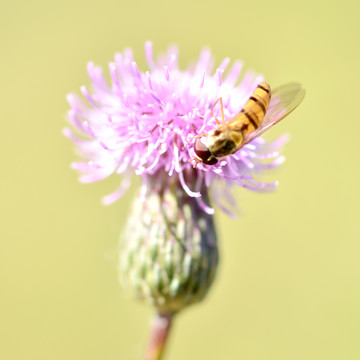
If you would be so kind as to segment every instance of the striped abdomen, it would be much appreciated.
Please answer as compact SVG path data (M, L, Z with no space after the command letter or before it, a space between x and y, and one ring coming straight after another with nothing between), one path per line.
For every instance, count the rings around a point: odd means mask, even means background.
M262 81L257 87L249 99L246 103L241 111L233 118L228 122L233 126L236 131L241 131L242 135L246 135L257 129L260 125L264 117L268 107L270 101L271 95L271 91L270 86L266 83Z

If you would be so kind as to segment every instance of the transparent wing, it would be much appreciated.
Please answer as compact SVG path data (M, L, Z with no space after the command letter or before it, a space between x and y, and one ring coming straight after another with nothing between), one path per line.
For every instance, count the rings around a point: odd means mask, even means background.
M296 83L290 83L279 87L272 91L271 99L267 111L263 120L259 128L254 131L247 136L244 141L241 145L238 150L242 147L261 135L289 114L300 104L303 99L305 95L305 91L300 84Z

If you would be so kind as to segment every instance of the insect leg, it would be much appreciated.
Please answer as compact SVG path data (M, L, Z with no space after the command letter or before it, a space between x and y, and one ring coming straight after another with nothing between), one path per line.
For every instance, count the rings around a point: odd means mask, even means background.
M223 124L225 124L224 111L223 106L223 102L221 97L219 98L221 107L222 120Z
M193 162L191 161L195 160L195 165L194 163L193 167L195 170L198 164L199 163L201 162L199 160L195 158L192 158L187 161L189 162Z

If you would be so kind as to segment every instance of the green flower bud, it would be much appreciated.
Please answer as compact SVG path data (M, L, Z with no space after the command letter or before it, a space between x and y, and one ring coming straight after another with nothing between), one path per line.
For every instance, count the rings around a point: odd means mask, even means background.
M218 261L218 252L216 232L213 217L205 213L200 207L196 199L185 194L178 182L174 180L170 183L165 183L154 176L151 180L151 189L144 202L137 198L133 205L123 236L123 244L120 254L120 276L124 285L130 289L137 298L155 306L160 313L175 313L187 306L203 299L213 281L216 272ZM203 199L207 200L207 196L203 195ZM202 188L202 194L207 192Z

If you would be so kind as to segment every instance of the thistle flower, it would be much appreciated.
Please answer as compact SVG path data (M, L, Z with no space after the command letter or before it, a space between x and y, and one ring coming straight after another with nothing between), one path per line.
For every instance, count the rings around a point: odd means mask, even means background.
M229 63L229 58L224 59L215 71L209 50L203 50L198 61L185 71L179 70L177 49L172 47L155 61L153 57L152 46L149 41L145 46L145 53L149 71L140 72L130 49L115 55L115 61L109 65L111 85L105 79L100 68L88 63L88 71L92 86L91 93L83 86L81 91L88 104L75 94L67 95L70 105L69 120L75 132L66 127L63 133L75 143L78 153L86 161L73 163L72 167L81 173L80 180L86 183L101 180L115 173L122 175L122 181L118 189L103 198L103 203L109 204L119 199L130 185L132 176L140 176L142 180L141 188L130 213L124 233L119 270L123 282L137 297L154 305L158 314L149 348L147 359L160 359L170 325L172 316L188 305L203 300L215 276L218 262L217 239L213 217L214 209L209 200L231 216L235 203L229 190L235 184L258 192L274 188L276 183L263 183L257 178L265 170L279 165L285 159L276 151L288 140L284 136L269 145L262 138L256 138L237 152L221 159L215 164L210 166L200 163L194 169L191 160L195 157L193 142L196 135L210 132L216 125L215 116L220 116L220 108L214 107L214 117L211 109L220 96L223 100L225 117L230 118L239 112L263 78L248 71L237 85L242 66L241 62L236 61L224 77L223 75Z
M202 210L209 214L213 214L214 210L203 198L201 189L209 188L213 203L219 208L232 215L230 210L236 206L229 190L235 184L251 190L262 191L274 188L278 184L261 182L258 178L262 171L279 165L284 159L277 151L287 140L283 136L270 145L259 137L233 155L225 157L215 165L209 166L199 163L194 177L196 181L185 182L185 174L193 165L188 161L194 157L193 142L183 148L197 134L210 132L216 125L215 119L210 113L211 106L221 97L223 98L225 115L229 118L239 112L257 85L263 80L262 76L247 72L236 86L242 67L240 60L235 62L223 79L223 74L230 62L228 58L224 59L213 73L214 62L208 49L203 50L197 63L191 65L185 72L178 69L178 50L172 46L166 54L160 56L156 62L153 58L152 45L149 41L145 46L145 54L149 69L145 73L140 71L129 48L122 54L115 54L115 62L109 63L111 82L109 86L102 73L102 69L92 63L88 63L88 71L92 86L92 94L82 85L81 91L88 104L75 94L70 94L67 98L70 105L69 120L76 134L66 127L63 133L75 143L79 154L87 161L73 163L72 167L81 173L80 181L87 183L98 181L115 173L123 175L122 183L113 193L103 198L104 204L109 204L119 199L131 183L131 178L134 174L142 177L142 186L141 195L144 200L149 188L149 179L159 172L167 174L169 180L178 178L182 188L189 197L195 198ZM219 116L220 109L216 107L213 112Z

